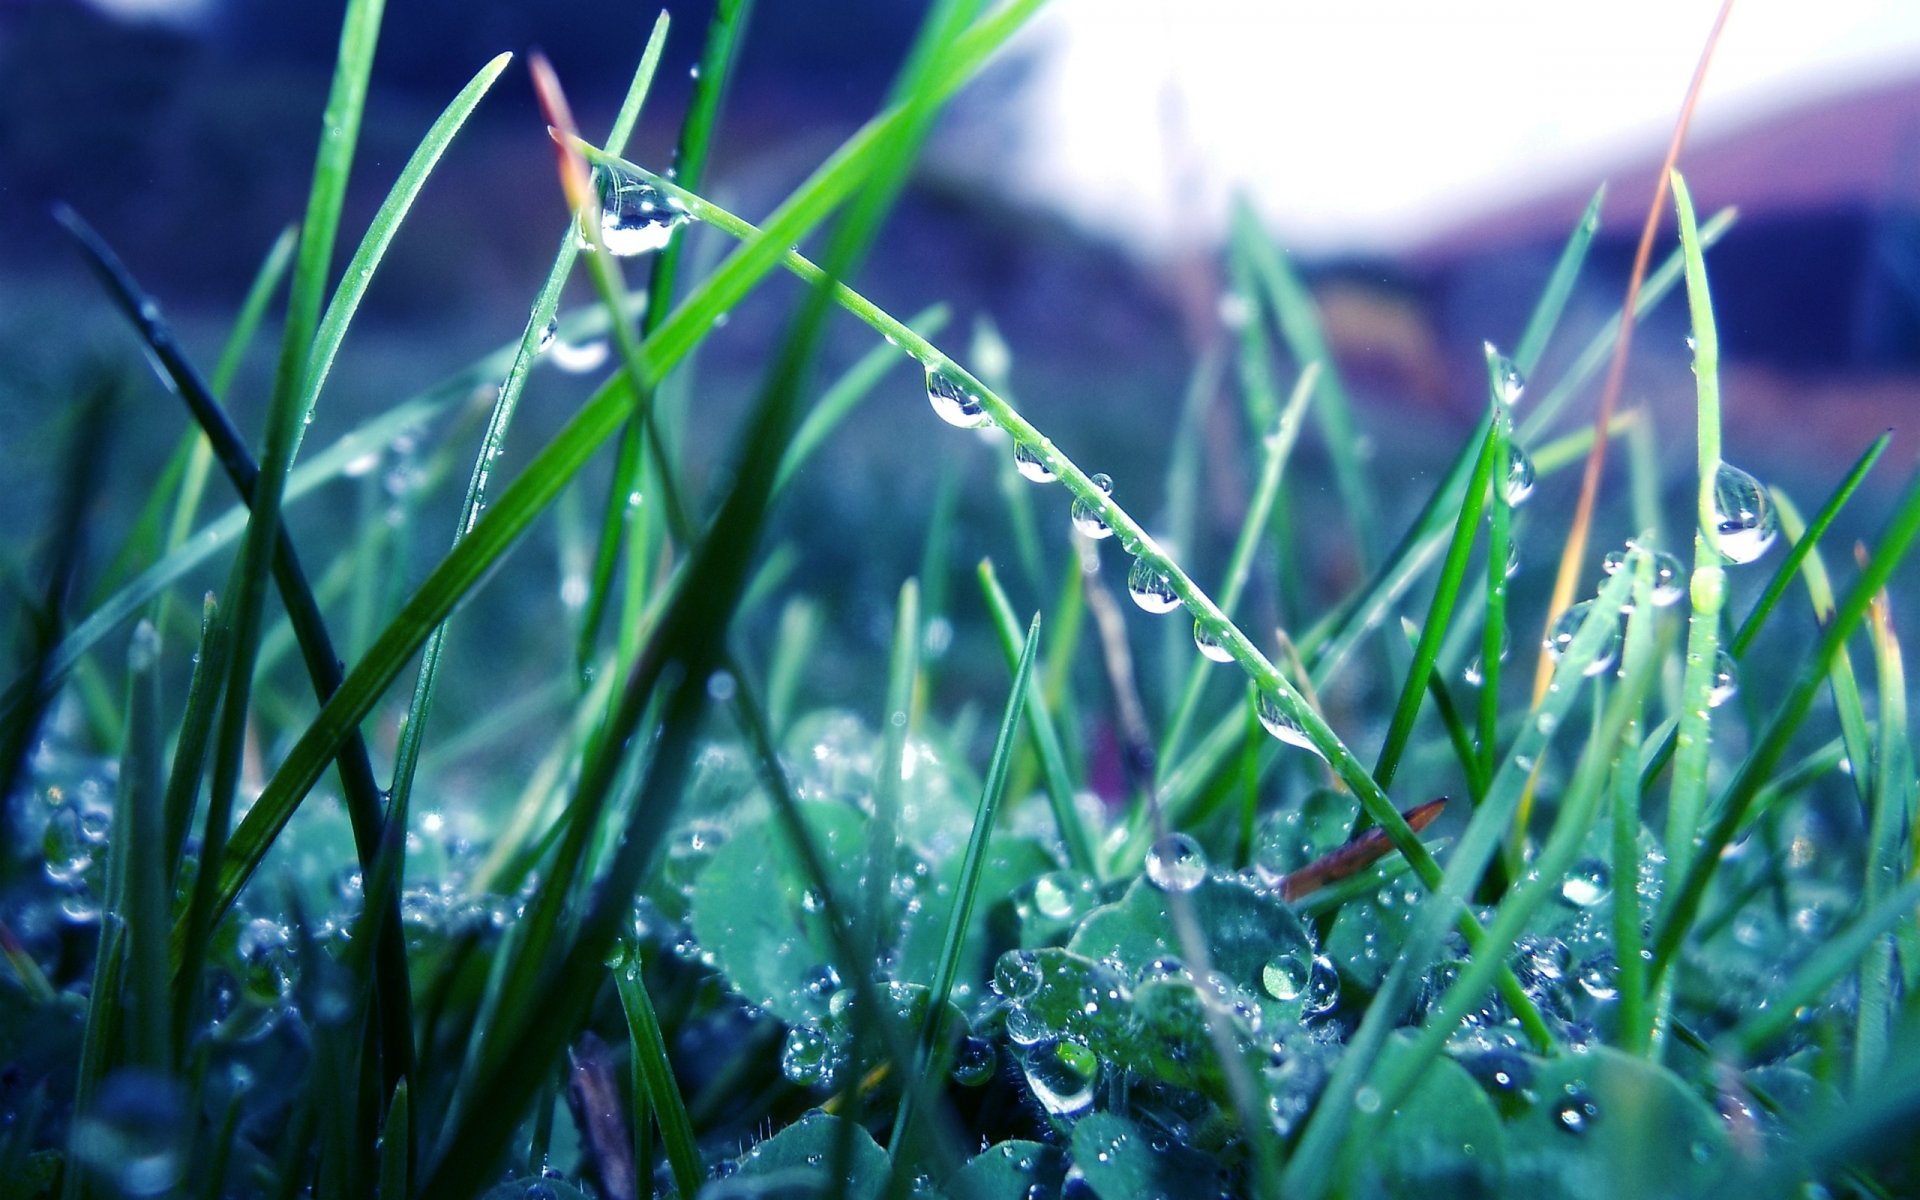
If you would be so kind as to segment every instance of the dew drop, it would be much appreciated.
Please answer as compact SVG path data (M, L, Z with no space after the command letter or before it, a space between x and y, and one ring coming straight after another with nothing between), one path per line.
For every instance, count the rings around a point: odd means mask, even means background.
M1017 1003L1030 998L1038 992L1042 983L1042 971L1035 956L1031 951L1015 949L1004 952L995 963L993 986L1000 994Z
M1205 879L1207 863L1204 853L1193 838L1184 833L1174 832L1157 839L1146 855L1145 869L1150 882L1162 891L1179 893L1190 892Z
M1575 864L1560 886L1561 897L1568 904L1578 908L1590 908L1604 901L1611 892L1611 875L1606 863L1597 858L1586 858Z
M615 257L627 257L658 250L667 245L675 231L690 218L684 207L662 190L639 176L604 164L596 164L593 173L600 204L600 242Z
M1268 961L1262 969L1261 982L1267 993L1275 999L1283 1002L1297 1000L1309 987L1313 974L1313 963L1300 953L1286 952Z
M975 1087L982 1086L992 1080L996 1065L996 1055L993 1043L987 1039L969 1035L962 1038L957 1046L951 1071L953 1079L964 1086Z
M1766 552L1778 534L1778 515L1760 482L1749 473L1722 462L1714 480L1711 517L1715 524L1715 541L1722 556L1730 562L1740 564L1753 562Z
M1261 723L1270 735L1287 744L1307 750L1324 759L1319 747L1309 738L1300 724L1282 708L1277 698L1263 690L1258 697L1256 712Z
M1494 381L1500 400L1508 406L1517 404L1523 397L1526 386L1526 379L1515 363L1503 355L1496 359L1494 366Z
M1555 1124L1565 1132L1578 1136L1586 1134L1599 1117L1599 1108L1588 1092L1580 1084L1568 1084L1565 1095L1553 1105L1552 1111Z
M1686 577L1685 569L1678 557L1668 552L1654 552L1650 598L1655 607L1668 607L1679 601L1685 593Z
M1095 506L1077 497L1072 504L1071 517L1074 526L1082 535L1092 539L1101 539L1111 536L1112 530ZM1113 485L1110 476L1103 473L1092 475L1091 481L1103 495L1111 495Z
M789 1030L781 1055L781 1073L793 1083L808 1087L830 1086L839 1066L840 1054L832 1039L819 1028L809 1025L800 1025Z
M1726 649L1722 648L1716 651L1714 675L1707 694L1707 702L1710 708L1718 708L1737 695L1739 685L1737 665Z
M551 318L542 329L536 345L536 353L544 354L553 346L557 338L559 324L557 318Z
M1202 620L1195 620L1194 637L1195 643L1201 654L1212 661L1225 663L1233 661L1232 652L1223 640L1210 631Z
M1162 571L1145 557L1135 559L1129 571L1128 582L1129 592L1136 604L1146 612L1158 614L1170 612L1180 607L1181 602L1168 575Z
M1016 442L1014 450L1014 462L1019 473L1028 480L1037 483L1053 482L1056 478L1055 473L1041 458L1036 450L1028 442Z
M1064 1038L1038 1044L1028 1054L1022 1066L1027 1082L1036 1100L1050 1113L1057 1116L1070 1116L1091 1106L1098 1073L1098 1059L1085 1044L1073 1039Z
M609 358L610 348L606 339L598 339L578 344L556 339L550 351L551 360L556 367L565 372L578 374L590 372L602 366Z
M1545 651L1556 661L1560 660L1575 638L1595 602L1589 599L1571 606L1556 620L1544 642ZM1583 674L1588 677L1597 676L1611 667L1618 656L1621 634L1616 620L1610 636L1594 659L1585 667Z
M935 413L944 421L959 428L976 429L991 423L978 397L959 381L942 371L929 367L926 373L926 390L929 401Z
M1516 506L1524 502L1533 492L1536 481L1536 470L1531 458L1517 442L1509 442L1507 449L1507 463L1503 486L1504 497L1509 506Z

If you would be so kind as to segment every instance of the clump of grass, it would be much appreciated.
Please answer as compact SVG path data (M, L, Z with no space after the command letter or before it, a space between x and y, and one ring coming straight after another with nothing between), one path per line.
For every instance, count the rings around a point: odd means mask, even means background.
M293 465L363 291L441 153L508 63L488 63L421 142L328 298L328 272L381 6L353 0L306 220L270 253L210 383L124 264L73 214L63 219L196 425L78 621L60 619L83 558L57 555L5 706L21 784L9 792L3 1048L11 1061L0 1173L30 1194L537 1196L577 1194L1090 1195L1721 1194L1737 1186L1899 1194L1914 1178L1880 1141L1920 1103L1909 1001L1920 944L1906 683L1889 584L1920 528L1920 481L1910 484L1840 590L1820 544L1887 444L1873 444L1808 522L1787 496L1725 469L1707 248L1731 217L1700 223L1676 174L1680 248L1633 293L1629 324L1685 279L1698 381L1696 502L1670 534L1596 518L1617 549L1586 599L1555 619L1537 702L1502 667L1515 588L1508 549L1553 546L1524 503L1602 439L1646 429L1646 411L1553 436L1619 331L1619 315L1555 376L1540 374L1597 227L1598 197L1578 222L1510 358L1488 343L1485 411L1401 537L1350 435L1362 425L1302 279L1243 210L1228 255L1244 310L1232 356L1253 487L1215 596L1127 504L1128 488L1085 468L1014 404L1008 367L939 346L943 312L902 322L848 286L938 109L1039 6L936 4L885 108L757 226L714 204L698 183L750 5L718 4L671 180L621 158L670 30L660 18L607 141L581 139L551 66L534 67L573 213L522 331L502 349ZM950 499L900 597L865 715L806 708L821 625L783 572L803 546L765 545L787 482L904 359L939 416L996 446L1019 578L979 564L980 602L943 593ZM548 687L465 730L431 720L450 642L477 635L455 613L551 509L571 577ZM388 612L363 580L398 552L377 508L317 582L302 565L282 510L382 456L415 455L393 501L408 512L465 458L457 410L479 381L492 399L448 547ZM781 267L806 285L709 500L686 485L680 372L722 316ZM1368 579L1343 596L1292 579L1284 591L1319 614L1272 633L1251 616L1282 589L1294 446L1317 424ZM605 334L617 365L563 429L496 488L517 405L551 345ZM519 788L423 803L422 775L536 719L553 732ZM222 407L235 366L283 283L288 312L259 460ZM954 701L929 631L950 616L1007 659L1006 691ZM833 383L819 383L820 333L841 311L884 339ZM1126 747L1125 795L1094 801L1091 727L1109 711ZM320 709L307 719L267 665L280 644L300 649ZM1802 655L1768 626L1803 585L1821 634ZM1763 656L1798 665L1778 697L1733 696ZM327 624L341 593L366 634L343 672ZM692 229L739 245L694 279L679 248ZM211 558L234 547L229 577L197 610L179 594ZM1195 494L1192 420L1169 454L1169 495ZM68 688L93 693L91 732L45 715ZM562 315L559 298L584 254L598 304ZM363 727L391 716L400 726L383 782ZM74 457L64 526L105 481ZM1331 712L1318 698L1336 676L1378 719ZM584 495L583 468L617 439L608 493ZM656 246L640 306L619 249ZM239 502L201 521L216 461ZM1831 813L1853 813L1859 844L1825 845ZM989 739L966 703L1002 713ZM1196 406L1222 365L1197 368Z

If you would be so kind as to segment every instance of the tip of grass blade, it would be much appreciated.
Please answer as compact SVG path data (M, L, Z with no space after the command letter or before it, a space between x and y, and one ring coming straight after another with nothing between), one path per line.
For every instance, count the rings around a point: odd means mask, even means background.
M555 145L557 168L569 207L577 212L584 208L591 194L590 177L584 160L568 139L577 140L577 128L563 89L551 63L542 52L535 50L529 54L529 70L538 102Z

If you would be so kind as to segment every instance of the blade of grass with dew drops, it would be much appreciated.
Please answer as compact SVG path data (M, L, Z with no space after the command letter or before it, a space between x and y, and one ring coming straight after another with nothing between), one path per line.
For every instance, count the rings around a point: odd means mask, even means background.
M1837 647L1828 678L1829 691L1847 755L1853 786L1864 807L1869 803L1877 763L1861 690L1848 646L1844 641ZM1823 626L1832 620L1836 605L1832 581L1821 550L1815 544L1801 560L1800 571L1806 584L1809 602L1816 621ZM1811 532L1801 534L1802 519L1790 500L1780 504L1781 496L1774 494L1784 533L1798 543L1811 543Z
M1304 419L1305 409L1316 392L1315 383L1320 369L1318 363L1309 363L1301 372L1286 405L1272 424L1272 431L1263 440L1264 455L1260 476L1230 555L1220 601L1221 611L1231 618L1244 591L1258 546L1271 518L1283 475ZM1172 770L1198 703L1211 661L1202 656L1193 664L1158 752L1158 760Z
M1555 683L1535 719L1524 727L1483 802L1456 843L1443 876L1429 885L1401 950L1329 1078L1288 1163L1283 1183L1286 1194L1315 1195L1324 1191L1335 1171L1363 1083L1412 990L1418 974L1425 970L1448 929L1456 924L1467 938L1472 961L1478 961L1488 941L1485 929L1465 915L1470 894L1496 853L1536 761L1545 752L1585 680L1585 671L1617 632L1619 611L1633 579L1624 572L1609 578L1556 668ZM1527 1028L1529 1039L1541 1048L1552 1042L1540 1015L1497 952L1487 956L1500 974L1501 993ZM1432 861L1421 846L1421 855L1406 855L1417 867L1421 858Z
M1314 668L1316 682L1324 679L1350 652L1353 645L1387 612L1436 552L1450 515L1455 511L1484 429L1476 427L1409 531L1363 588L1313 625L1297 641ZM1522 444L1533 445L1567 403L1590 381L1607 359L1621 317L1618 311L1591 338L1581 354L1546 394L1532 404L1514 434ZM1632 309L1636 321L1649 314L1682 278L1682 254L1677 250L1646 278ZM1733 210L1722 210L1701 227L1702 247L1712 247L1734 222ZM1534 454L1537 474L1543 479L1570 464L1549 458L1543 449ZM1526 359L1520 356L1515 363L1527 371ZM1591 446L1589 429L1581 451ZM1621 429L1618 415L1609 430Z
M1817 643L1765 729L1753 739L1753 747L1715 805L1714 820L1679 886L1672 889L1655 926L1649 984L1654 987L1674 962L1681 945L1697 917L1721 855L1744 820L1759 790L1770 779L1828 675L1840 645L1858 628L1871 598L1883 588L1920 533L1920 474L1910 479L1857 582L1823 629Z
M219 908L228 906L348 731L367 713L430 631L506 552L614 431L630 406L627 378L621 373L596 392L469 531L469 537L434 568L289 751L235 833L218 873ZM896 107L861 128L786 200L764 227L708 277L642 345L650 379L683 357L713 326L713 318L731 308L780 261L781 255L859 185L887 134L903 117ZM958 39L940 64L928 94L941 98L958 89L1037 8L1042 0L1015 0L987 14Z
M1500 391L1506 383L1507 367L1489 342L1487 349L1490 386L1495 396L1493 418L1489 423L1489 440L1497 475L1489 496L1490 514L1485 577L1486 582L1479 660L1477 735L1477 770L1468 774L1490 779L1496 768L1502 662L1509 642L1506 617L1513 496L1510 480L1514 453L1510 414L1500 402Z
M627 497L644 490L643 438L659 441L664 432L652 419L652 385L634 392L634 416L622 430L591 569L577 657L579 664L589 663L612 587L631 512ZM714 6L695 71L693 92L682 120L673 157L676 176L694 188L700 187L720 111L737 59L737 49L750 22L753 7L750 0L720 0ZM642 337L653 332L668 313L679 275L685 239L676 237L654 254L639 331ZM612 294L618 270L601 255L602 266L590 263L603 297ZM633 339L626 330L617 347L631 374ZM630 636L637 592L631 590L625 619ZM643 58L642 73L651 76L654 63ZM664 11L655 36L665 31ZM634 560L629 569L639 572L643 565ZM608 149L620 154L617 144L609 140ZM647 56L657 53L650 41Z
M1872 781L1867 849L1861 903L1871 910L1910 873L1911 855L1903 845L1914 824L1915 779L1913 755L1909 737L1906 677L1901 649L1893 624L1888 593L1882 591L1870 607L1869 622L1878 679L1878 746ZM1902 1006L1895 996L1895 940L1891 934L1874 941L1861 961L1853 1070L1855 1091L1869 1083L1886 1065L1888 1042Z
M503 451L525 384L557 309L560 293L579 253L571 219L531 311L506 377L499 389L471 473L449 548L457 549L484 510L494 465ZM393 819L406 820L450 624L443 619L427 636L395 755L390 808ZM622 145L639 119L663 47L669 23L665 12L660 13L609 135L611 142ZM610 328L623 329L625 306L618 297L603 309Z
M1686 182L1676 170L1670 180L1679 222L1690 310L1697 395L1697 509L1685 667L1678 716L1673 777L1668 796L1668 824L1664 845L1672 872L1683 875L1691 864L1694 842L1705 803L1710 752L1712 712L1709 695L1713 687L1719 643L1719 624L1727 590L1725 558L1719 551L1714 512L1716 481L1722 465L1718 338L1695 215Z
M1496 451L1501 447L1499 398L1492 399L1496 411L1468 482L1468 486L1415 650L1412 664L1404 681L1372 774L1382 789L1390 788L1419 709L1467 569L1494 473Z
M1319 363L1322 367L1316 387L1320 402L1314 408L1334 469L1337 488L1354 535L1353 539L1363 572L1372 568L1370 547L1377 543L1373 495L1360 460L1360 441L1353 418L1353 406L1321 324L1317 306L1305 284L1275 242L1261 229L1250 204L1242 197L1233 208L1231 240L1237 252L1246 256L1265 296L1264 306L1252 295L1253 320L1264 320L1264 311L1270 309L1291 355L1297 364Z
M201 631L163 801L162 833L167 875L166 891L173 894L183 865L187 836L192 821L222 678L226 642L221 630L217 601L210 591L203 599Z
M1015 665L1012 684L997 735L949 911L944 939L932 982L929 1009L918 1036L912 1070L915 1078L941 1075L948 1020L948 1000L956 978L960 953L971 923L971 918L1013 751L1025 706L1031 702L1029 683L1039 639L1040 618L1037 612L1030 622ZM916 1120L916 1093L910 1089L897 1109L888 1146L890 1156L900 1155L906 1133ZM983 581L991 587L991 572L983 569Z
M628 947L626 962L613 971L615 986L627 1022L634 1065L645 1090L644 1097L656 1115L668 1163L680 1196L695 1196L704 1177L693 1126L672 1071L665 1037L648 993L639 976L641 967L637 948ZM650 1163L636 1158L638 1169L650 1170Z
M1654 1050L1653 1023L1646 984L1647 968L1644 955L1646 919L1640 882L1644 855L1642 845L1642 792L1637 761L1623 759L1614 765L1611 780L1610 846L1613 883L1611 928L1614 940L1614 985L1619 1004L1616 1044L1626 1052L1649 1058Z
M1503 898L1487 930L1486 946L1478 950L1428 1013L1410 1054L1396 1060L1391 1071L1372 1080L1381 1098L1380 1112L1390 1112L1402 1102L1472 1009L1480 1003L1493 983L1494 965L1506 958L1535 912L1556 895L1589 840L1611 780L1619 774L1629 777L1638 753L1639 723L1646 697L1661 673L1652 625L1657 611L1650 601L1652 576L1650 556L1638 555L1633 582L1634 615L1628 619L1619 678L1598 717L1594 733L1563 796L1551 831L1526 875Z
M996 393L897 320L796 253L785 255L785 265L848 311L892 339L919 362L936 364L977 401L986 418L1026 445L1084 509L1120 537L1122 547L1163 576L1169 588L1197 618L1217 630L1221 643L1323 756L1413 864L1423 883L1437 884L1441 872L1405 820L1354 755L1292 685L1111 495L1095 486L1090 477ZM583 146L583 153L631 171L687 206L699 218L741 238L758 240L766 236L736 216L636 166ZM1537 1011L1509 971L1502 977L1503 992L1515 1009L1533 1018L1529 1028L1548 1041ZM1471 942L1481 929L1470 913L1462 913L1461 928Z
M1057 727L1043 695L1037 689L1025 699L1024 712L1030 736L1041 763L1042 774L1056 825L1071 868L1096 879L1104 877L1093 847L1093 839L1082 823L1075 802L1074 782L1066 763ZM988 610L1009 666L1018 670L1024 644L1010 600L999 582L990 559L982 559L977 572Z
M1868 446L1810 523L1805 521L1792 501L1778 489L1769 489L1790 549L1728 645L1729 654L1739 663L1767 622L1796 574L1804 576L1817 619L1824 621L1833 608L1832 589L1818 550L1820 541L1890 443L1892 433L1883 433ZM1857 750L1856 761L1868 762L1866 731L1850 658L1843 645L1835 662L1834 695L1843 729ZM1650 787L1672 757L1674 742L1670 733L1650 760L1643 776L1643 787ZM1867 771L1855 779L1857 787L1866 787Z
M510 1098L527 1095L534 1081L529 1065L550 1059L568 1018L584 1010L598 984L591 977L625 914L632 888L668 825L708 699L708 673L724 656L723 641L768 509L774 472L797 423L797 404L827 307L825 290L814 289L768 373L768 382L737 438L738 467L707 536L697 541L660 623L648 639L600 740L583 765L574 807L579 828L595 820L614 784L625 746L671 661L678 678L669 686L638 797L600 885L536 1003L502 1014L502 1050L493 1056L473 1095L487 1098L464 1109L423 1189L425 1196L461 1194L480 1178L491 1148L518 1113ZM897 128L879 143L872 187L851 209L830 247L836 274L849 268L864 250L940 98L921 75L907 76L908 100ZM780 774L763 721L748 720L749 732L768 771ZM735 684L736 713L758 717L743 678ZM870 998L867 1008L879 1018L880 1005Z

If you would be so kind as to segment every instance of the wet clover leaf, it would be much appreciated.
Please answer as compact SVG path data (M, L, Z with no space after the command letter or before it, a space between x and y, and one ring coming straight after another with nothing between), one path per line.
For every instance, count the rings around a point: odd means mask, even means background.
M1378 1194L1408 1200L1424 1200L1436 1196L1502 1195L1507 1141L1496 1107L1465 1067L1443 1055L1428 1063L1411 1093L1379 1122L1376 1140L1370 1140L1366 1169L1377 1174ZM1413 1042L1406 1035L1398 1035L1382 1050L1375 1072L1389 1075L1411 1054Z
M1220 1180L1212 1160L1162 1134L1151 1133L1118 1114L1102 1112L1089 1115L1074 1126L1072 1141L1075 1164L1093 1194L1103 1200L1133 1200L1140 1197L1163 1197L1167 1200L1209 1200L1222 1194Z
M1035 1197L1059 1195L1068 1167L1066 1156L1060 1148L1042 1143L1015 1139L1001 1142L989 1147L963 1164L946 1182L944 1191L951 1200L1031 1200Z
M740 1159L731 1180L744 1187L749 1180L761 1183L740 1194L843 1200L872 1200L882 1193L890 1167L885 1153L862 1126L845 1131L846 1119L815 1111L747 1151ZM833 1175L842 1135L851 1132L852 1152L849 1168L844 1178Z

